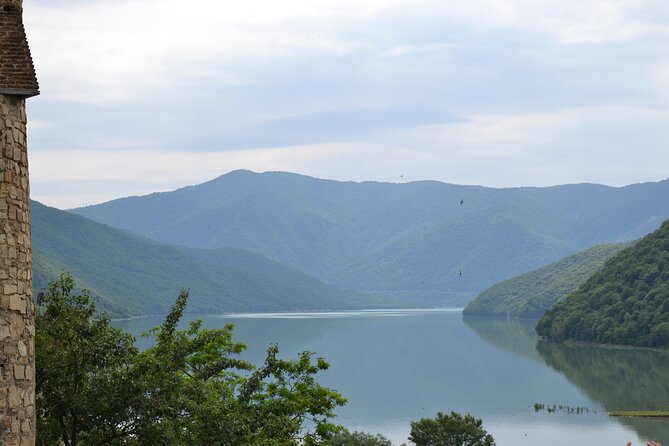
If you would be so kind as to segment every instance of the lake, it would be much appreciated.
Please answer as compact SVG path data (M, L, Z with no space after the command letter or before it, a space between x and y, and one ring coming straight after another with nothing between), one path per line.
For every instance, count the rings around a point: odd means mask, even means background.
M246 343L249 348L242 357L257 364L262 363L267 345L277 341L283 357L295 357L298 352L306 350L315 352L329 361L332 367L321 375L320 382L341 392L349 403L338 410L337 422L351 429L384 434L397 445L407 441L409 422L439 411L469 413L483 419L485 428L495 437L498 446L556 446L597 444L606 445L645 444L649 438L669 444L669 421L610 418L606 410L668 408L669 404L669 353L651 351L599 349L538 342L531 322L475 318L464 320L460 310L375 310L347 312L197 316L208 329L235 323L236 340ZM141 318L113 323L136 336L161 323L163 318ZM535 403L557 406L555 412L534 409ZM577 414L558 407L585 408L584 413ZM138 337L140 347L146 347L151 340Z

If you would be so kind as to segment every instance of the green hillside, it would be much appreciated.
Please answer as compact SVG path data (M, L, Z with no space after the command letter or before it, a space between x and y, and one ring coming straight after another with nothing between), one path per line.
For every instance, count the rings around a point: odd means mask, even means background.
M34 287L36 292L43 288L65 269L73 274L81 287L91 289L100 299L102 307L115 317L165 313L182 287L191 289L190 312L283 311L361 308L375 305L371 299L356 293L339 289L261 256L237 249L222 249L211 252L183 249L165 245L91 221L83 217L31 202L33 233L34 267Z
M669 220L656 231L650 234L633 246L624 250L609 260L603 269L591 277L574 292L547 312L537 325L538 334L554 340L569 340L613 344L620 344L650 347L669 347Z
M521 318L539 318L552 306L574 291L593 274L602 268L606 260L630 245L626 243L615 244L599 245L553 263L547 266L521 275L490 287L482 293L465 308L464 312L466 316L476 315L487 316L503 316Z
M126 198L73 211L99 222L138 233L158 241L197 248L235 247L255 252L341 287L393 295L407 302L416 298L423 305L451 305L455 302L468 301L493 284L532 270L597 244L627 241L639 238L657 228L669 215L669 180L617 188L588 184L549 187L497 189L474 186L460 186L433 181L424 181L401 184L366 182L361 183L321 180L294 174L274 172L259 174L247 171L235 171L205 183L169 192Z

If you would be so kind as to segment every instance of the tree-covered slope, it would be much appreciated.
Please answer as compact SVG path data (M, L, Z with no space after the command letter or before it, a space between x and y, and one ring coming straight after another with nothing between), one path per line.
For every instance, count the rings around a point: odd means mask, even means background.
M547 312L537 325L537 334L556 340L569 340L613 344L620 344L650 347L669 347L669 220L656 231L645 237L633 246L624 250L609 260L602 270L592 276L574 292Z
M235 171L205 183L169 192L126 198L73 211L100 222L138 233L158 241L199 248L235 247L255 252L339 286L361 290L378 291L408 298L419 296L425 304L449 305L448 296L472 298L491 285L542 266L597 244L634 240L654 230L669 216L669 180L617 188L588 184L549 187L497 189L475 186L460 186L433 181L424 181L401 184L366 182L361 183L321 180L300 175L276 172L259 174L246 171Z
M626 243L599 245L560 260L544 267L505 281L488 288L469 304L464 310L464 315L501 316L524 318L539 318L552 306L574 291L592 275L603 267L606 260L630 245Z
M305 274L255 254L236 249L221 249L214 252L188 250L162 244L92 221L80 216L31 202L34 258L34 289L38 292L65 269L73 274L79 286L87 288L100 298L102 306L114 316L128 316L165 313L182 288L189 288L192 296L188 309L193 312L274 311L359 308L375 304L367 297L327 285Z

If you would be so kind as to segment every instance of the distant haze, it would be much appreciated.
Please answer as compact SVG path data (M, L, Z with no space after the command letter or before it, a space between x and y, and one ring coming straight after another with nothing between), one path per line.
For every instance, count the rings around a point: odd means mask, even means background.
M669 2L658 0L473 0L461 3L430 0L285 1L251 0L242 2L154 0L25 0L25 21L43 95L29 101L31 183L33 198L61 209L200 183L235 169L290 171L327 179L402 182L425 179L499 187L590 182L616 186L665 179L669 174Z
M655 229L669 217L669 180L619 188L590 185L581 185L540 188L495 189L471 186L458 186L431 181L404 184L336 182L280 172L259 174L246 171L236 171L205 183L169 192L122 199L72 211L97 222L137 233L163 243L205 249L232 247L256 253L337 286L399 299L407 306L458 306L493 284L544 265L596 244L637 239Z

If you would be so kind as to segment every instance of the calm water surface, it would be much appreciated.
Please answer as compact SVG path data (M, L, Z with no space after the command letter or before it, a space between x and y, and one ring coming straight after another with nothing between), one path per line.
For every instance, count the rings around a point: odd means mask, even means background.
M304 350L313 351L331 362L331 369L322 374L320 382L341 392L349 403L338 411L337 421L351 429L382 433L398 445L407 440L410 421L442 411L470 413L484 420L484 426L495 438L499 446L625 445L627 441L639 446L652 438L669 445L669 422L633 419L616 419L606 416L606 410L669 407L669 354L648 351L594 349L537 342L531 322L484 319L464 319L458 310L386 310L353 312L197 316L208 329L232 322L236 325L236 339L249 345L244 358L258 364L262 363L267 346L277 341L283 356L292 357ZM162 318L144 318L114 323L137 336L162 322ZM588 408L591 412L584 414L534 412L534 403ZM148 338L137 338L141 347L149 344Z

